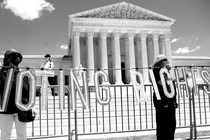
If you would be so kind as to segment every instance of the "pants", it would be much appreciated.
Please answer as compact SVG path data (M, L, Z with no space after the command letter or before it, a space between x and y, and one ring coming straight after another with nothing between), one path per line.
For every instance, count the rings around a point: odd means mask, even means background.
M48 77L48 81L50 85L55 85L55 77ZM51 88L51 92L53 93L50 93L54 96L55 96L55 92L54 88Z
M156 126L157 124L156 134L157 140L174 140L174 136L176 127L176 117L175 108L171 107L166 107L164 108L160 108L156 109Z
M11 138L11 134L13 126L13 122L15 122L16 133L17 137L18 140L26 140L26 123L22 122L21 123L18 119L18 115L16 114L0 114L0 123L1 137L0 139L3 140L10 140Z

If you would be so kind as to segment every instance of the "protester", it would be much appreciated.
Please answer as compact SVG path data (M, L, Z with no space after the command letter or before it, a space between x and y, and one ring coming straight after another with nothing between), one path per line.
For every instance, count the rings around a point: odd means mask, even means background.
M11 134L13 125L13 121L15 124L16 132L18 140L26 140L26 123L24 122L20 122L18 119L18 112L20 111L17 107L15 103L16 89L16 77L19 72L19 68L18 67L22 60L22 56L20 53L13 49L9 49L4 55L3 64L3 66L0 71L0 96L1 98L0 103L2 104L2 98L4 94L4 90L7 76L11 68L14 68L14 77L13 75L11 82L12 80L11 88L8 98L8 103L6 109L0 111L0 121L1 135L1 139L4 140L10 140L11 138ZM29 86L28 79L24 77L23 82L22 97L27 98L29 97Z
M152 65L153 72L155 77L155 81L156 81L160 96L161 100L157 100L156 94L154 93L153 97L153 101L156 111L156 123L157 127L156 130L156 134L157 140L174 140L174 136L176 127L176 115L175 110L178 106L176 100L176 92L174 88L175 94L172 98L167 97L164 92L160 76L160 72L161 68L166 68L168 71L172 69L171 68L167 59L164 55L160 55L156 57L154 62ZM171 91L170 87L166 82L166 86L168 91L170 92ZM173 79L167 79L167 76L164 75L166 81Z
M51 59L51 55L50 54L46 54L44 57L47 59L42 63L41 68L42 70L46 69L44 70L52 70L54 68L54 64L52 60ZM50 85L55 85L55 77L48 77L48 81ZM55 95L55 91L54 88L51 88L52 95Z

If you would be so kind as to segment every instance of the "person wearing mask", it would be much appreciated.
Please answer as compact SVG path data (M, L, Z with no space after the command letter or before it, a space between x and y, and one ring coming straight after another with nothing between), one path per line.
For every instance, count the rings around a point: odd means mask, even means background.
M161 80L160 74L160 70L165 67L168 71L168 73L171 69L167 58L163 55L160 55L156 57L154 62L151 66L153 71L158 90L159 90L160 100L158 100L155 93L153 95L153 101L156 111L156 126L157 126L156 130L156 134L157 140L174 140L174 136L176 127L176 111L175 111L178 106L177 102L176 101L176 95L175 86L172 87L174 88L173 91L175 92L173 97L168 97L164 92L163 86ZM169 93L172 91L170 86L169 86L167 81L168 81L172 80L174 86L174 82L170 77L170 80L165 73L163 73L166 83L166 85L165 85Z
M41 68L41 70L52 70L54 68L54 64L52 60L51 59L51 55L50 54L46 54L44 57L47 59L42 63ZM54 85L55 83L55 77L48 77L48 81L50 85ZM51 88L52 95L54 96L55 95L55 91L54 88Z
M9 140L11 139L11 135L13 124L14 122L15 124L15 125L17 137L18 140L26 140L26 123L24 122L20 122L18 119L18 113L20 110L16 105L15 101L16 91L16 79L17 75L20 71L18 67L21 62L23 57L22 56L20 53L13 49L9 49L11 50L7 50L5 54L4 53L3 65L0 71L0 101L1 105L2 105L4 93L6 81L6 79L9 73L9 70L13 68L14 70L13 72L14 76L13 76L11 81L12 83L10 89L11 87L11 89L8 95L8 103L5 110L1 110L0 113L0 121L1 135L1 139L4 140ZM23 78L23 82L22 97L25 98L29 98L29 88L28 78L26 77Z

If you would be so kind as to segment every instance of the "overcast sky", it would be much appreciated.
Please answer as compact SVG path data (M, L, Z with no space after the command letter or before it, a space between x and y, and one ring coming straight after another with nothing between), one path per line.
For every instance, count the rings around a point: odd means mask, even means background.
M116 3L123 1L117 0L4 0L0 0L0 55L4 53L8 49L13 48L25 55L43 55L47 53L54 55L64 55L68 53L66 49L68 42L68 15L92 9ZM169 17L176 20L172 27L172 33L171 44L172 55L191 56L206 56L210 57L210 0L124 0L124 1Z

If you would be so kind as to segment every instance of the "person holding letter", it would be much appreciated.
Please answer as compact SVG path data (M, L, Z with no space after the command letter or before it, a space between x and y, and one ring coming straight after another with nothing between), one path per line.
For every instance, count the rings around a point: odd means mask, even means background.
M176 127L176 115L175 110L178 106L178 105L176 101L176 93L174 85L174 82L171 77L169 73L171 69L171 68L167 59L164 55L160 55L156 57L154 62L151 66L152 68L159 93L161 99L157 99L155 92L153 95L153 101L156 111L156 123L157 127L156 130L156 134L157 140L174 140L174 136Z
M17 136L18 140L26 140L26 123L24 122L20 122L18 119L18 113L20 110L16 105L15 101L16 93L16 77L20 71L19 70L18 66L21 62L23 57L20 53L13 49L9 49L4 55L3 64L3 66L0 71L0 121L1 137L0 139L5 140L10 140L11 138L11 134L13 125L13 121L15 123L16 131ZM23 81L22 98L24 98L28 99L29 97L29 86L28 79L24 77Z

